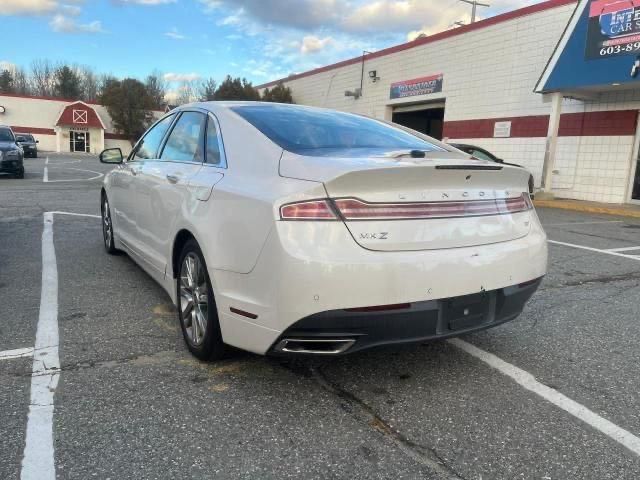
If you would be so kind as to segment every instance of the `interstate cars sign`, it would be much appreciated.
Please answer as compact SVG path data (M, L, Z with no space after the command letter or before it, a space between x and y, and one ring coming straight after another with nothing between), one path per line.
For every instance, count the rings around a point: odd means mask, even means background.
M440 74L424 77L392 83L390 89L390 99L394 99L441 92L442 91L443 75Z
M589 15L585 55L586 59L598 59L621 55L640 54L640 0L591 0L589 6Z

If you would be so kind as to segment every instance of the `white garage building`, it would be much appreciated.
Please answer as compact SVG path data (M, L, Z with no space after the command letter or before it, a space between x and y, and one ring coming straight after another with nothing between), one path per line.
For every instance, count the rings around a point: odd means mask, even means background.
M359 113L394 121L448 141L478 145L506 160L525 166L534 174L536 185L558 197L614 203L640 202L640 169L638 165L638 113L640 109L640 79L632 69L640 67L640 22L633 20L640 17L640 2L608 0L551 0L410 42L282 79L292 90L294 102ZM272 87L277 80L259 87Z
M127 153L132 147L126 138L115 132L109 115L105 107L98 104L44 97L30 97L18 95L0 94L0 125L9 125L15 133L31 133L39 142L38 149L45 151L98 153L107 147L119 147Z

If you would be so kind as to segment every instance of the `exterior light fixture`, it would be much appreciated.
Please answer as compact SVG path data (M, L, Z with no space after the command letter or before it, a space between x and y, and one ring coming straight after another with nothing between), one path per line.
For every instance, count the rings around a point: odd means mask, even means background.
M377 76L377 72L376 70L372 70L368 72L369 77L374 83L381 79Z
M345 97L354 97L356 100L362 96L362 91L360 88L356 88L356 89L352 91L350 90L345 91Z

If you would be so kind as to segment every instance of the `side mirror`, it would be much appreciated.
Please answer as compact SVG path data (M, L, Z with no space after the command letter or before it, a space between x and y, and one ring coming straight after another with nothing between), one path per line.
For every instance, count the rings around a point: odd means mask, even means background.
M106 149L101 152L99 156L100 163L111 164L119 164L123 163L123 156L122 152L120 148L109 148L111 149Z
M36 140L35 142L36 144L39 143L39 140Z

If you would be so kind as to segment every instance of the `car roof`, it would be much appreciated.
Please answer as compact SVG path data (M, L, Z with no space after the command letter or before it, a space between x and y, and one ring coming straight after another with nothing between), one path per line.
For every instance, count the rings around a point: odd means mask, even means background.
M250 101L209 101L205 102L195 102L182 105L174 109L167 113L185 110L192 108L198 108L208 110L212 112L231 109L233 107L244 106L261 107L267 109L277 107L282 107L294 109L325 110L331 110L323 108L304 105L272 102ZM351 112L343 112L347 114Z

